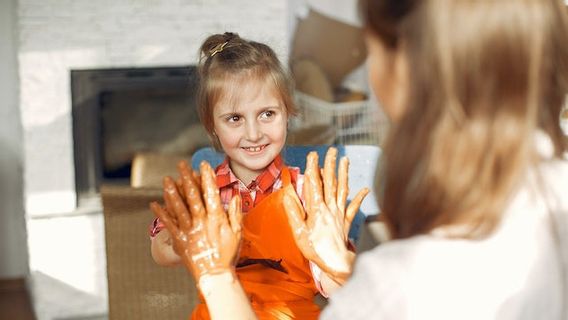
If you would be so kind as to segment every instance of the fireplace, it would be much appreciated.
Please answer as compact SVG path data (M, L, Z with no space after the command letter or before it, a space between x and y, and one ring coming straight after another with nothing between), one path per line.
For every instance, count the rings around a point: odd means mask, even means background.
M130 176L130 168L134 155L139 152L159 152L169 148L168 152L176 152L167 146L190 126L198 124L198 118L195 106L196 70L192 65L178 67L132 68L85 70L71 70L72 113L75 177L78 207L84 201L97 197L100 184L128 184Z

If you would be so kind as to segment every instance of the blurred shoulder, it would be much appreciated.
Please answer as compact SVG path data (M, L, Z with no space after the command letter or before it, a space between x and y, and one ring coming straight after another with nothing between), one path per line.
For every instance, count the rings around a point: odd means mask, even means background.
M428 246L426 238L417 237L409 239L393 241L389 241L359 255L358 255L353 273L348 282L339 290L331 296L329 305L324 311L322 319L345 319L368 319L372 318L405 319L408 308L409 293L414 285L411 281L416 278L413 270L418 267L416 263L417 253L420 247Z
M568 210L568 159L561 159L555 158L553 159L549 159L541 162L538 167L536 185L543 191L549 205L556 206L564 211Z

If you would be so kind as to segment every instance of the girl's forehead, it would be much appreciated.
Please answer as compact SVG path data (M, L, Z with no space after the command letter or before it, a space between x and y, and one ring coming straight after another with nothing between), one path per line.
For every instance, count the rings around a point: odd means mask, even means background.
M259 78L250 76L246 77L240 76L234 76L228 78L222 86L219 98L216 102L214 108L214 113L230 111L238 111L242 109L247 109L255 107L263 108L269 106L282 106L283 102L280 93L275 84L270 77Z

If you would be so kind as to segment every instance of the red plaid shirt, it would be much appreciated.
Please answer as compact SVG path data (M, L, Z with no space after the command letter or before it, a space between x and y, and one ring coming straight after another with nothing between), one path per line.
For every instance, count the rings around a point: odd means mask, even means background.
M240 194L242 201L242 209L245 213L249 211L274 191L281 189L282 185L280 174L285 164L279 154L267 168L248 185L246 185L235 176L229 166L228 158L221 164L215 170L217 176L216 183L220 190L221 201L227 210L230 199L235 195ZM292 183L296 187L296 191L301 195L300 189L303 178L297 167L289 167ZM301 180L299 184L297 182L299 178Z

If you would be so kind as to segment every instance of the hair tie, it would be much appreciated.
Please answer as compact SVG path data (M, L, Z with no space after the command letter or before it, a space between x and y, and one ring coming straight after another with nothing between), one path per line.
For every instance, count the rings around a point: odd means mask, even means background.
M210 58L211 58L216 54L222 52L224 48L228 43L228 41L225 42L221 44L216 45L213 49L210 50Z

